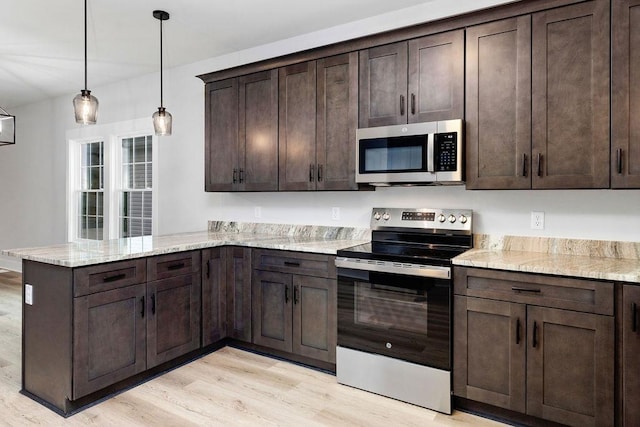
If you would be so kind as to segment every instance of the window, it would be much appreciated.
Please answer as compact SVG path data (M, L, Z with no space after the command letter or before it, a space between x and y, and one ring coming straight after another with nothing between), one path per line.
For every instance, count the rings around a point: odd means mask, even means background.
M147 118L128 122L77 128L67 132L68 146L68 181L67 185L68 203L68 240L104 240L126 237L150 236L155 232L157 222L153 167L156 154L154 147L156 138L152 134L153 130Z
M122 184L123 189L121 197L120 222L121 237L134 237L152 234L152 136L143 136L139 137L122 139Z
M104 143L101 141L81 144L81 169L80 173L81 179L81 184L78 196L79 207L78 230L78 237L84 239L103 240L104 217Z

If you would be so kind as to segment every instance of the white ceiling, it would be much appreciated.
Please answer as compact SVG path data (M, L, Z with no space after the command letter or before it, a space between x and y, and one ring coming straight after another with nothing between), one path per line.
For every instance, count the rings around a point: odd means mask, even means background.
M159 67L159 21L153 18L152 11L160 8L172 14L170 20L164 23L164 58L166 69L281 40L413 6L434 2L436 0L268 0L88 0L88 89L94 87L157 71ZM0 15L0 106L10 108L69 93L79 92L84 84L83 0L3 0Z

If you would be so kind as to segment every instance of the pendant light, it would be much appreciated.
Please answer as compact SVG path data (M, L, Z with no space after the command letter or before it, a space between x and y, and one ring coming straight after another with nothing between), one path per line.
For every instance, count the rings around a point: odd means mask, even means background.
M11 145L15 144L15 117L7 112L4 108L0 107L0 146L5 145Z
M91 91L87 89L87 0L84 0L84 88L73 100L75 115L75 121L79 124L96 124L98 108L99 102L95 96L91 95Z
M160 106L157 111L152 115L155 133L157 136L171 135L172 131L172 115L163 107L163 54L162 50L163 44L162 30L163 26L163 21L167 20L171 17L166 11L158 10L153 11L153 16L160 21Z

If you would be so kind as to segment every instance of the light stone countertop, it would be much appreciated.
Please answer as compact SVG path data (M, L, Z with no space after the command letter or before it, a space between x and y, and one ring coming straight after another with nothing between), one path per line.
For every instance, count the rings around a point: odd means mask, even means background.
M330 254L335 255L337 250L367 242L371 239L367 229L338 227L295 226L295 228L278 225L276 232L267 224L252 228L253 232L245 232L233 227L236 223L209 222L209 231L182 233L169 235L126 238L103 241L83 241L40 247L3 250L1 254L39 262L67 267L77 267L178 252L230 245L259 248ZM229 231L218 231L222 229Z
M474 240L474 248L454 258L453 265L532 273L536 273L604 280L636 283L640 283L640 243L568 239L475 235Z

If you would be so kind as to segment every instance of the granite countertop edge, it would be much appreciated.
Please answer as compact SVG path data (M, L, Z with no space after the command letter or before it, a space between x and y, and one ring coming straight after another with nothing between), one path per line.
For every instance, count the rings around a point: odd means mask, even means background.
M370 239L357 234L354 239L348 238L325 237L320 235L291 236L268 234L207 231L199 232L179 233L168 235L126 238L97 242L76 242L39 247L1 250L2 255L71 268L121 261L186 251L228 246L238 246L254 248L284 250L335 255L338 250L368 242Z
M479 248L470 250L452 259L453 266L474 267L528 273L555 275L565 277L575 277L579 278L640 284L640 260L628 258L616 258L610 257L552 253L529 251L494 249Z

